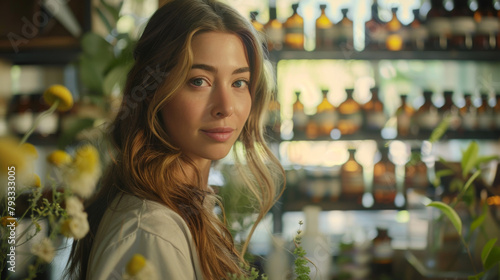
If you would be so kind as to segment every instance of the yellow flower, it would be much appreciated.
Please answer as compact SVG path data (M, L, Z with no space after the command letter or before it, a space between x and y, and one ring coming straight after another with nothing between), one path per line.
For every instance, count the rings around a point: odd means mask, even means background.
M0 169L3 172L8 170L10 171L14 166L15 170L16 175L21 171L26 169L27 165L29 164L25 149L22 148L14 138L0 138L0 154L2 155L0 158ZM18 175L15 176L18 177Z
M72 160L70 155L64 151L60 150L56 150L47 156L47 161L52 164L58 167L60 167L64 165L69 164L71 161Z
M65 86L61 85L54 85L50 87L43 93L43 97L46 103L50 105L53 105L56 100L59 100L59 104L57 108L59 111L64 112L62 111L67 111L72 108L73 104L73 100L72 96L70 92Z
M89 230L89 226L87 218L87 213L82 212L76 215L72 215L71 218L65 220L61 225L61 233L67 237L71 237L77 240L82 239L87 234Z
M78 171L82 173L94 173L100 166L99 158L99 154L95 147L91 145L85 145L77 149L74 160L74 164Z
M129 275L134 276L138 274L144 267L146 263L146 259L140 254L134 254L131 259L128 263L126 267L126 271Z
M34 159L37 159L38 157L38 153L34 145L33 145L29 143L25 143L21 145L21 147L25 152L25 154L30 156Z
M40 177L36 174L33 174L33 178L32 187L39 188L41 188L41 181Z
M11 216L5 216L0 219L0 224L4 227L8 226L9 225L13 222L15 227L17 227L18 223L17 223L16 219Z

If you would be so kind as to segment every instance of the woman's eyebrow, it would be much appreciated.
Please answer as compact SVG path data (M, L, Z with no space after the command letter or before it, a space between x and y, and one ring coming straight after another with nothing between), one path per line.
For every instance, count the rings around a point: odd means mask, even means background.
M210 65L204 64L193 64L191 68L192 69L200 69L208 71L214 73L218 73L217 68L214 67ZM234 70L232 74L238 74L248 72L250 72L250 68L248 67L242 67Z

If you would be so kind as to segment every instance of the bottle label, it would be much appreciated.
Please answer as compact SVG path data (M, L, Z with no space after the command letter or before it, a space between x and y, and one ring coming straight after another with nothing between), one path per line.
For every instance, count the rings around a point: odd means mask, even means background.
M349 26L350 25L346 26L341 26L340 29L340 36L346 40L351 41L352 41L353 37L353 26Z
M350 194L359 194L364 192L364 184L363 177L361 173L346 173L342 178L342 187L343 193Z
M476 24L473 18L471 17L455 17L451 18L452 34L457 35L461 35L474 33L476 29Z
M384 113L385 112L368 112L367 115L367 126L372 129L380 129L384 127L386 121L386 117Z
M275 28L268 28L266 31L266 32L268 39L269 40L275 45L279 44L281 45L284 39L284 34L283 29Z
M500 28L500 22L497 18L493 17L483 17L479 23L477 25L477 30L479 34L493 34L497 33Z
M392 259L393 257L394 252L392 248L391 243L388 239L387 241L382 241L378 242L374 245L374 249L373 251L375 260L385 260Z
M339 122L343 122L346 125L357 127L361 126L361 125L363 121L361 112L356 112L358 113L348 114L339 114Z
M463 128L466 130L474 130L476 129L478 125L478 121L477 114L471 113L467 113L463 115L462 122Z
M478 125L479 129L483 130L487 130L491 129L493 124L494 120L493 114L489 113L485 113L483 114L479 114L478 117Z
M304 28L299 26L300 27L291 27L285 28L285 31L286 35L298 35L303 36L304 32Z
M333 126L337 123L338 119L338 116L335 111L326 111L324 112L318 113L312 116L312 121L316 122L318 125L323 126Z
M329 28L317 28L316 31L316 35L317 47L333 47L333 44L335 39L338 35L336 31L333 27Z
M421 27L411 29L410 35L412 40L415 41L425 41L428 37L429 33L426 27L420 26Z
M293 115L292 119L294 124L294 127L299 130L304 130L308 122L308 116L303 112L295 112Z
M449 19L442 17L435 17L437 18L432 18L428 20L427 24L430 36L431 35L440 37L441 36L446 35L451 33L451 24Z
M438 114L437 110L431 110L431 111L420 114L417 116L416 121L417 125L421 128L430 130L435 128L439 124L440 118L439 114Z
M409 116L406 114L399 114L397 117L397 122L398 132L408 133L410 128L411 120L410 116Z

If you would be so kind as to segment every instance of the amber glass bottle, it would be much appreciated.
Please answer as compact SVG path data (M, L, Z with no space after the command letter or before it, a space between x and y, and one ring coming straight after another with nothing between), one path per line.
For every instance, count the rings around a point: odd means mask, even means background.
M382 228L378 227L377 230L377 235L373 241L373 257L371 262L371 266L372 274L370 279L378 280L381 279L392 279L393 275L393 271L392 266L393 266L394 250L391 245L392 239L388 234L387 228Z
M356 161L355 156L355 149L349 149L349 158L341 167L342 198L360 203L365 189L363 177L363 167Z
M474 20L474 13L470 9L468 5L468 0L454 0L454 7L450 13L451 29L451 48L459 50L468 50L472 48L472 37L476 30L476 24Z
M257 20L258 12L256 11L251 11L250 14L250 19L253 26L256 30L260 32L264 32L264 25L258 21Z
M405 166L405 188L408 189L410 188L417 192L421 194L425 194L429 186L429 183L427 171L428 171L427 166L422 160L420 150L419 148L412 148L411 157L409 161Z
M392 8L392 18L387 24L388 35L386 41L386 48L391 51L399 51L403 49L404 43L403 37L401 32L402 30L402 26L400 21L398 20L397 15L397 8Z
M342 135L347 135L355 133L359 130L363 122L361 106L358 102L354 100L353 95L354 89L346 89L347 96L346 100L341 103L338 108L339 115L338 128Z
M270 20L265 24L264 29L267 37L268 45L268 50L281 50L283 46L284 36L284 32L283 25L277 18L276 7L269 7L269 12Z
M395 168L395 164L390 161L389 156L389 149L386 147L380 147L379 150L381 154L381 160L374 165L373 176L373 194L375 199L375 203L380 204L394 204L395 197L397 192L396 183Z
M315 122L318 128L318 132L319 136L329 136L331 131L335 128L338 118L338 113L335 107L328 101L327 96L329 91L325 89L321 91L323 98L321 102L317 107L316 114L312 116L312 121Z
M278 139L279 138L275 136L279 136L280 132L281 123L280 120L281 120L280 115L280 104L276 99L272 99L269 104L268 107L268 118L265 123L266 123L267 129L269 129L272 136L276 139Z
M473 48L477 50L492 50L496 48L496 33L500 33L498 32L500 28L500 22L495 9L493 5L493 1L489 0L477 0L478 8L474 14L474 18L477 23L477 31L473 39Z
M449 42L451 35L451 24L449 18L449 12L445 9L443 4L443 0L431 0L431 8L427 15L427 26L429 33L428 48L435 50L447 50L449 47Z
M401 100L401 105L397 108L396 112L397 124L397 132L399 137L405 137L409 136L411 131L412 119L415 112L415 110L412 106L407 103L407 96L408 95L404 94L400 96Z
M424 90L423 93L424 99L424 103L419 107L414 116L415 124L419 130L417 131L422 131L429 132L436 128L440 121L440 117L438 113L438 109L432 101L432 97L433 93L431 90Z
M481 130L485 131L490 130L494 128L494 118L493 109L488 103L488 101L489 97L487 93L481 93L481 105L477 108L478 116L478 129Z
M348 13L348 9L341 9L341 11L343 15L342 19L337 23L337 25L339 29L339 35L337 38L337 46L343 50L348 49L353 49L353 24L352 20L349 19L347 15Z
M459 113L459 108L454 104L453 99L453 91L447 90L446 89L443 93L445 101L443 105L439 108L440 119L442 120L446 117L449 117L449 129L452 130L457 130L461 125L461 119Z
M376 87L370 89L372 97L368 102L362 105L362 109L364 114L364 125L367 130L371 130L380 131L384 126L387 119L384 111L384 107L383 103L379 100L379 89Z
M410 38L407 41L407 49L410 50L420 50L418 51L424 50L428 40L429 34L427 27L422 22L420 14L419 9L413 9L414 19L410 25L410 29L409 34Z
M470 93L465 93L464 96L465 103L463 107L460 108L460 114L462 122L462 126L463 130L468 131L473 131L477 129L478 125L477 108L473 105L472 101L472 97Z
M321 50L329 49L333 49L336 32L335 27L326 14L326 9L327 5L321 4L320 6L321 14L316 20L315 26L316 30L316 49Z
M385 27L385 23L380 20L378 11L379 7L377 1L378 0L373 0L371 7L371 18L366 22L365 27L365 49L370 50L376 50L385 49L385 43L387 36L387 31Z
M293 109L293 118L292 116L293 124L293 129L296 136L303 136L305 132L308 121L308 117L305 113L304 110L304 106L300 100L300 92L296 91L298 92L295 92L296 96L296 100L292 107Z
M304 33L304 20L297 12L299 4L292 4L293 13L285 22L283 26L285 31L285 45L287 48L300 50L304 50L304 40L305 42Z

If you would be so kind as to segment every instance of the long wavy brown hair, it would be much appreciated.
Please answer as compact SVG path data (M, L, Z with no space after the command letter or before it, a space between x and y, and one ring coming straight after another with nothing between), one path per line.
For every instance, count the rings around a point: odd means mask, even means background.
M201 268L206 279L224 279L230 272L239 275L246 273L239 266L255 228L283 192L284 179L282 166L265 143L262 125L263 115L272 96L275 84L271 67L260 36L246 19L228 5L212 0L171 0L164 5L152 16L134 50L135 62L128 75L120 111L108 129L113 149L113 159L100 183L99 191L86 204L91 232L84 238L74 242L66 273L67 277L85 279L92 246L101 218L113 199L122 194L128 194L161 203L175 211L185 220L192 234L200 260ZM202 178L189 179L186 175L186 167L198 170L192 161L183 155L182 151L170 142L161 120L160 110L187 81L187 75L193 60L191 45L192 38L197 34L210 31L225 32L237 35L245 46L251 72L250 90L252 98L252 105L249 117L238 140L243 150L233 153L247 189L257 202L258 216L242 249L237 250L224 218L217 217L206 203L206 199L213 199L222 206L218 198L201 186Z

